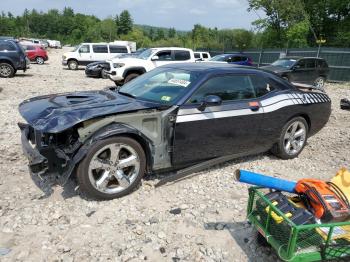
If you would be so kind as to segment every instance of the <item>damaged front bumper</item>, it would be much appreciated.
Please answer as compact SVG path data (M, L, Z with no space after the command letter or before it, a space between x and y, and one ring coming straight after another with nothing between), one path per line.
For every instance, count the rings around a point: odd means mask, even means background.
M32 173L38 175L45 174L48 170L48 162L47 158L40 154L39 150L29 142L31 141L30 137L30 126L26 124L20 123L18 125L21 130L21 136L22 148L24 155L28 158L29 162L29 167Z

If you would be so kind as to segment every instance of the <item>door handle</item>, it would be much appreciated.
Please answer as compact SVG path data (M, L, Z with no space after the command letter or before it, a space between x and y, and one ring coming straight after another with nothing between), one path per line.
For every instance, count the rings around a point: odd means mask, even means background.
M253 112L254 110L254 112L259 110L260 109L260 105L259 102L249 102L249 107Z

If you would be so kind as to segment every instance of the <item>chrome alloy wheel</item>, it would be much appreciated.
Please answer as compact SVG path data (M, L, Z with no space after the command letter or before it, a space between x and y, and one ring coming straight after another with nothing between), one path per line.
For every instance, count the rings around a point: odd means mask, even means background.
M9 77L11 73L11 68L8 66L4 64L0 66L0 75L4 77Z
M291 155L295 155L299 153L302 149L305 143L306 139L306 127L304 123L300 121L296 121L292 123L291 123L289 127L288 127L284 136L284 148L287 154Z
M325 84L325 82L324 78L320 77L316 79L315 84L314 82L315 87L322 90Z
M88 170L90 182L98 191L109 194L114 194L124 190L130 186L136 179L140 169L140 160L136 151L131 147L125 144L117 143L113 143L105 146L96 152L90 161Z

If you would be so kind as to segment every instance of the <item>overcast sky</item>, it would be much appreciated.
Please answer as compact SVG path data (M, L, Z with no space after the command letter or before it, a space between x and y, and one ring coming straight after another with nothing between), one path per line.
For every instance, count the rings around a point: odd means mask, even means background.
M180 30L191 30L194 24L199 23L205 26L223 28L239 28L252 29L251 22L258 18L254 12L247 12L248 4L246 0L0 0L0 10L7 12L9 11L16 15L22 14L25 8L32 9L34 8L40 11L45 11L49 9L54 8L61 10L66 6L72 7L74 11L86 14L93 14L100 18L104 18L118 14L125 9L129 10L133 18L135 23L166 27L174 27Z

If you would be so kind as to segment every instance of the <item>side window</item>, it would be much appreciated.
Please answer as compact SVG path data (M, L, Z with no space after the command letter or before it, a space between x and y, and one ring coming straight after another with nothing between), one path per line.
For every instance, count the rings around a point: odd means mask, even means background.
M84 45L80 47L79 52L82 53L90 53L90 46L88 45Z
M207 53L203 53L202 55L204 59L207 59L208 58L208 54Z
M310 59L306 60L306 68L310 68L308 69L312 68L315 68L315 62L317 62L313 59Z
M197 59L199 59L200 58L200 54L198 53L194 53L194 57ZM203 57L204 57L204 56L203 55Z
M297 62L297 66L301 69L305 69L306 67L306 60L299 60L301 61Z
M212 95L216 95L220 97L223 101L227 101L247 99L255 98L256 96L254 87L252 82L250 76L238 75L226 75L214 77L205 82L191 97L188 102L191 103L199 103L203 100L205 96Z
M171 55L171 51L161 51L156 54L159 58L159 61L170 61L172 60Z
M108 53L108 50L107 45L93 45L92 48L94 53Z
M183 61L188 60L192 57L191 56L189 51L176 51L178 50L174 51L175 55L175 60L178 61Z
M109 47L110 49L110 53L128 53L128 51L126 46L120 46L110 45Z
M24 49L29 50L35 50L35 47L33 46L26 46L26 48Z
M3 41L5 42L0 42L0 51L16 51L16 49L14 45L15 44L10 43L12 42L7 42Z
M272 91L275 90L274 86L269 83L269 81L263 77L256 75L252 75L250 78L255 89L256 95L256 97L260 97L263 96Z
M239 56L233 56L232 58L232 62L241 62L242 60L243 59Z

